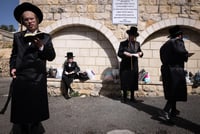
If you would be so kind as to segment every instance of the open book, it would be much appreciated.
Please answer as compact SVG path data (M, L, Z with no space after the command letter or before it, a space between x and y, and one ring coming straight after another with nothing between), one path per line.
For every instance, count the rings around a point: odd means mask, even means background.
M188 53L188 57L190 57L195 54L193 53Z
M139 54L137 53L133 53L135 54L130 54L135 57L139 57Z
M26 33L24 36L25 40L29 42L34 41L34 39L38 39L36 38L43 39L44 37L44 33L43 32L39 32L35 34L31 33Z

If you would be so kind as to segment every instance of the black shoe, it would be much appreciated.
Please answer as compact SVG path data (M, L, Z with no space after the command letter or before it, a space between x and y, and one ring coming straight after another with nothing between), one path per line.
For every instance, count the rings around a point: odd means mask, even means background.
M31 130L32 134L44 134L45 132L45 130L41 122L37 123L35 123L31 125Z
M159 110L159 114L162 118L163 117L167 124L172 125L174 125L174 122L170 116L171 115L167 112L163 110L161 110L160 112Z
M173 117L177 117L175 116L180 115L180 111L176 109L175 111L171 111L170 115Z
M136 100L135 98L131 98L130 101L134 103L140 103L145 101L142 100Z
M76 92L72 89L71 88L69 94L75 93Z
M163 110L161 110L160 112L159 110L159 115L165 119L167 121L171 120L170 119L169 113Z
M122 98L121 101L123 103L127 103L127 98Z
M72 98L68 95L63 95L65 99L69 99Z

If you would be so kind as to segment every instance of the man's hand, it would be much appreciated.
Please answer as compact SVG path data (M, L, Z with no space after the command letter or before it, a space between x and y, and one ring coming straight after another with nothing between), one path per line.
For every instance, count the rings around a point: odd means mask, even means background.
M69 74L66 70L65 73L67 76Z
M129 57L132 57L132 54L128 52L124 52L125 55Z
M43 47L44 45L40 39L39 38L35 38L34 41L36 45L39 49Z
M68 75L75 73L74 71L69 72L65 71L65 74Z
M76 72L72 71L70 72L68 73L71 74L75 73Z
M139 57L140 57L144 54L142 52L138 52Z
M11 76L14 78L16 78L16 69L14 67L11 71Z

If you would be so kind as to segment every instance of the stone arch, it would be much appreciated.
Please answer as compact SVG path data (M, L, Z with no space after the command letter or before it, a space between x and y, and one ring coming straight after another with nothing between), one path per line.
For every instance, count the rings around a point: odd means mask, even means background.
M92 28L98 31L104 35L109 41L112 44L115 51L115 53L118 48L119 41L118 40L114 35L113 32L104 25L94 20L86 18L80 17L72 17L70 18L64 19L56 21L56 22L51 25L47 26L44 30L46 32L52 34L60 29L64 28L63 27L75 25L80 25Z
M146 39L151 35L156 32L167 27L170 27L174 25L179 25L187 27L193 27L191 28L199 30L200 28L200 22L199 20L195 20L186 18L172 18L164 20L163 20L156 23L148 27L148 28L141 32L139 38L138 36L138 40L142 45Z
M106 74L106 71L110 71L112 69L118 68L118 60L116 54L116 50L118 46L118 41L110 29L100 23L90 19L79 17L74 17L72 18L71 18L60 20L48 26L44 29L44 31L51 34L52 36L53 41L56 45L55 44L55 48L57 55L56 59L52 62L48 63L47 66L52 66L58 68L59 70L62 69L63 62L65 59L63 55L66 51L73 51L76 56L77 56L76 60L79 64L82 70L91 69L95 72L96 79L102 79L104 78L104 74ZM83 45L78 45L80 44L85 44ZM74 44L76 45L71 45Z

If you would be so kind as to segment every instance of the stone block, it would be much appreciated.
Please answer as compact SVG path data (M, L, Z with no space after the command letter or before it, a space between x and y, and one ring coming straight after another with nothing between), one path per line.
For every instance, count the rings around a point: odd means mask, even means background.
M87 5L87 8L89 9L87 9L89 13L94 13L96 10L96 5Z
M180 10L180 6L172 6L171 8L171 12L172 14L176 14L180 13L181 9Z
M161 10L159 10L161 14L162 13L170 13L170 6L165 6L167 5L163 6L159 6L161 7L159 9Z
M158 6L146 6L146 13L150 14L154 13L158 13Z

